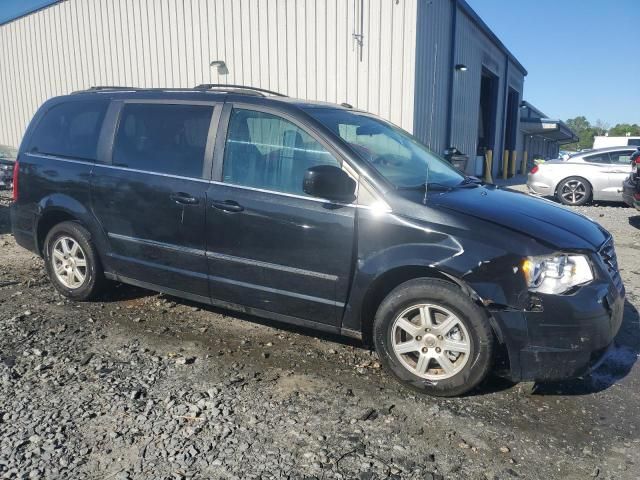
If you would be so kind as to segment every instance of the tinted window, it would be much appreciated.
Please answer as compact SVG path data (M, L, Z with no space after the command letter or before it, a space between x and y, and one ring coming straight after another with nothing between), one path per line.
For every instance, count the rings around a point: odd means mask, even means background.
M36 128L30 149L42 153L95 161L99 134L108 103L107 101L73 101L57 105L48 110L38 124Z
M584 161L591 163L610 163L609 154L607 153L600 153L602 154L591 155L584 157Z
M125 104L120 118L113 151L113 164L134 169L190 177L202 177L205 149L213 107L200 105L154 104L131 104Z
M629 139L627 144L631 146L640 146L640 139Z
M331 165L340 167L339 162L311 136L292 123L280 117L261 112L238 109L234 109L230 120L225 151L223 174L225 182L265 189L304 195L302 185L305 172L310 167L318 165Z
M634 151L622 151L610 152L611 163L629 165L631 160L631 156Z

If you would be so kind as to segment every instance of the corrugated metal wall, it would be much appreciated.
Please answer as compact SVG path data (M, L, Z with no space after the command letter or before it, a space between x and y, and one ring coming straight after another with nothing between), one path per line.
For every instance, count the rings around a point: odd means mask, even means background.
M476 24L462 9L458 9L455 28L455 48L453 65L462 64L467 67L467 71L455 71L451 82L452 65L451 60L451 31L453 27L453 0L434 0L420 4L418 11L418 25L416 57L415 135L437 152L442 153L447 146L448 100L449 88L452 88L451 144L474 160L477 148L481 77L483 67L497 76L499 82L494 146L495 150L494 174L498 172L502 156L502 139L504 131L505 89L505 63L508 57ZM508 68L509 86L519 92L522 100L524 74L511 63ZM471 173L474 167L470 164L468 169Z
M452 126L452 144L465 153L471 156L475 156L477 145L481 78L483 66L497 76L499 80L498 89L498 99L494 145L501 146L503 129L505 54L490 41L477 27L467 15L459 10L457 22L455 64L465 64L469 69L464 72L455 72L453 85L454 91L454 100Z
M519 93L519 100L522 100L524 74L509 59L506 53L499 48L465 13L459 11L458 18L455 62L467 65L470 69L465 72L457 72L454 78L454 96L452 144L472 157L475 155L477 147L481 75L483 66L499 78L494 149L493 175L496 176L501 169L504 146L505 120L508 87L505 91L505 84ZM519 112L516 116L516 132L519 124ZM522 159L522 155L518 154L518 160ZM518 143L519 135L515 135ZM520 150L519 144L515 150Z
M451 30L452 2L449 0L421 1L418 7L417 31L416 66L416 79L414 109L414 134L424 143L434 151L441 152L446 148L446 137L450 75Z
M360 26L360 0L67 0L0 27L0 143L18 145L28 122L40 104L47 98L95 85L128 85L146 87L189 87L201 83L238 83L276 90L291 96L339 103L345 102L380 115L409 130L413 130L416 17L417 0L368 0L364 2L362 32ZM208 64L213 60L225 60L229 70L228 75L220 75ZM354 33L363 34L363 47L359 47L353 37Z

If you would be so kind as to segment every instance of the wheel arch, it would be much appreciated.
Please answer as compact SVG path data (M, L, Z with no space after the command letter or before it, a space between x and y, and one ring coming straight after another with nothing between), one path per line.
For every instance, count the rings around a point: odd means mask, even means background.
M371 343L373 324L374 317L380 305L384 299L394 288L407 281L419 278L439 279L457 287L471 299L483 312L499 342L503 343L503 333L500 327L483 302L483 300L473 288L459 278L436 268L430 266L410 264L397 266L386 271L375 278L371 283L364 294L359 309L360 329L363 341L367 344Z
M559 180L555 186L554 191L554 197L559 201L560 201L558 197L559 193L558 191L561 184L567 180L572 178L576 178L584 181L588 185L590 189L590 193L589 197L587 201L592 201L594 198L594 190L592 182L587 179L587 178L580 175L568 175Z
M44 254L44 242L49 231L57 224L67 221L79 221L79 219L72 213L62 208L54 207L48 209L39 216L38 216L35 227L36 237L36 245L38 252L41 256Z
M104 262L103 254L107 251L108 243L105 235L99 223L92 213L84 204L77 200L64 194L57 193L44 198L38 203L34 220L34 229L37 253L42 256L43 254L44 242L49 231L56 225L65 221L72 221L77 222L87 230L96 246L100 259Z

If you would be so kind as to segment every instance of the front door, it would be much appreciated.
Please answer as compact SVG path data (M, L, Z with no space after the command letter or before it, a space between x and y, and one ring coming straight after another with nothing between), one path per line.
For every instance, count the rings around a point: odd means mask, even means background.
M340 166L341 162L328 146L309 133L295 120L277 113L255 107L236 108L223 117L229 117L224 146L224 161L217 182L212 183L207 195L207 238L211 294L212 298L280 314L332 325L338 325L347 296L354 251L354 232L355 206L332 203L306 195L302 189L303 175L308 167L324 164Z
M92 204L94 213L106 231L111 247L107 259L109 269L130 280L153 284L166 290L190 294L196 299L208 300L205 230L206 192L209 185L213 136L210 132L215 105L159 102L126 102L115 107L121 110L112 150L104 164L96 164L92 176Z

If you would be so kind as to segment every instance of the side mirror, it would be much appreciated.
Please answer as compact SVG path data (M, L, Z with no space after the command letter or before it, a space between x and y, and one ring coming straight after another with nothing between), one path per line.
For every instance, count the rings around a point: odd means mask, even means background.
M306 170L303 181L303 191L312 196L340 202L352 202L355 198L356 183L348 174L338 167L329 165L317 165Z

